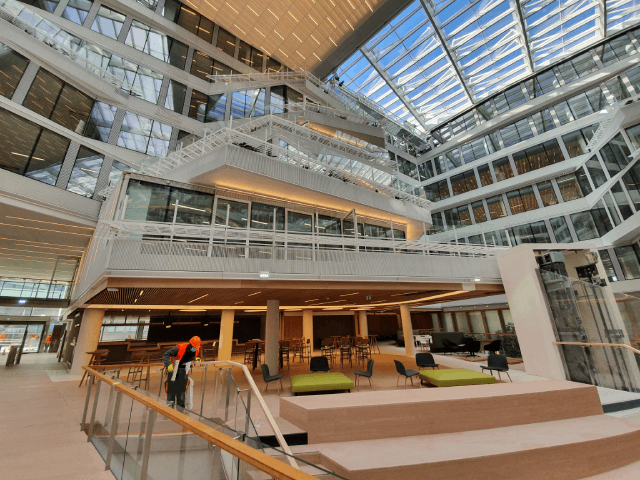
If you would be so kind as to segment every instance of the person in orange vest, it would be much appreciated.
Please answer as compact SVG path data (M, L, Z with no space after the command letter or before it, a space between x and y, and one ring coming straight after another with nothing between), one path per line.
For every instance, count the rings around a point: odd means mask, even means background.
M176 376L176 383L187 376L184 371L187 363L199 360L199 352L201 344L201 339L197 336L193 336L188 343L179 344L164 353L163 358L163 362L164 366L167 370L168 380L165 386L167 394L167 402L176 402L178 406L185 407L186 387L185 383L185 390L177 394L169 392L175 367L175 362L178 361L178 373Z
M45 347L44 351L47 352L49 351L51 339L51 335L48 335L45 340Z

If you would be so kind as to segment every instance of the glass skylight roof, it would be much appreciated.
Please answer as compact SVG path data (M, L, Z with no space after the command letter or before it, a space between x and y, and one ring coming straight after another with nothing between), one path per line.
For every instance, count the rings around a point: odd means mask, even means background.
M640 18L640 0L626 0L603 2L599 0L423 0L414 2L384 27L356 53L339 67L337 74L346 87L373 100L402 120L409 122L422 131L429 131L442 122L523 78L620 30L638 22ZM607 12L605 25L604 4Z

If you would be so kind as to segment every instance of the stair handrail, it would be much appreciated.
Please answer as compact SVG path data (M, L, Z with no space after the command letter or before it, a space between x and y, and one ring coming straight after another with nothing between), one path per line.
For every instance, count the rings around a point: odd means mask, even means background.
M87 409L91 393L91 387L94 378L102 382L159 414L226 452L279 480L316 480L314 477L298 469L291 453L286 451L291 466L287 464L224 434L213 428L143 394L122 384L120 380L111 378L99 372L92 367L84 366L83 368L89 375L87 398L82 423L84 430L87 414ZM209 363L219 363L217 362L205 362Z
M591 342L566 342L562 341L558 342L556 341L551 343L554 345L564 345L587 346L596 346L617 347L624 348L633 352L640 355L640 350L637 349L626 344L619 344Z

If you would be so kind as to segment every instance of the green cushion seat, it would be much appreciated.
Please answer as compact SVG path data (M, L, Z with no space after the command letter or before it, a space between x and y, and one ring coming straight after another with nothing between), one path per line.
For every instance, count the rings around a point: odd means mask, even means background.
M354 389L354 382L342 373L336 372L328 372L326 373L317 373L294 375L291 378L291 389L293 393L320 391L345 390L349 390Z
M419 372L420 379L439 387L471 385L488 384L493 384L497 381L494 376L465 369L441 369L439 370L423 370Z

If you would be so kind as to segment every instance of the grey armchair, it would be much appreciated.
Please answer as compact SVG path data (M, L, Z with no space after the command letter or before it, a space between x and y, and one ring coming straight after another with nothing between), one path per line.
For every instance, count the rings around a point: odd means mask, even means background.
M369 359L367 365L367 369L365 372L357 370L354 371L356 388L359 390L359 383L360 377L364 377L368 379L370 386L373 386L371 381L374 362L374 360L373 359Z
M481 369L484 370L486 369L490 371L493 376L493 371L497 371L499 376L499 380L501 380L500 372L505 372L507 375L510 381L512 381L508 372L509 368L507 357L503 355L495 354L489 354L488 359L487 366L481 364Z
M407 379L411 379L411 384L413 387L413 377L419 374L419 372L410 369L406 369L402 363L396 360L394 361L398 375L397 386L401 377L405 377L405 390L407 386Z
M265 393L268 387L268 384L274 381L278 381L278 395L282 388L282 384L281 379L283 378L283 374L271 375L269 369L268 365L262 363L261 367L263 374L263 380L265 381L265 385L262 393Z

